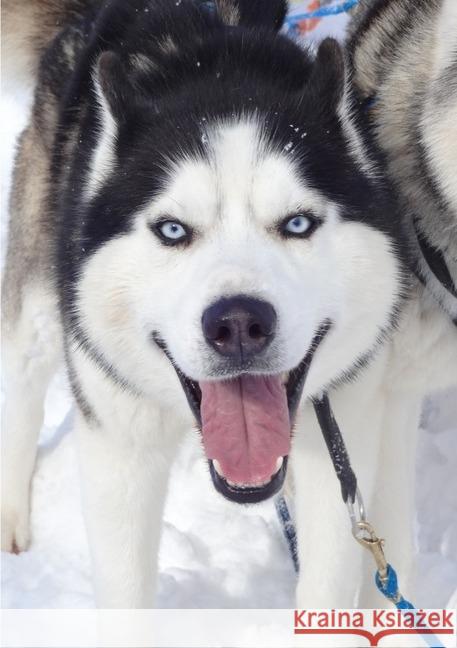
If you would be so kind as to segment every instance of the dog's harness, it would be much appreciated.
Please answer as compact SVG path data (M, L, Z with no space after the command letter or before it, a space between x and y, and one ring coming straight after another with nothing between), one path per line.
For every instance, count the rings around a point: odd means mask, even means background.
M430 271L444 288L453 297L457 300L457 288L453 280L443 255L440 250L430 245L424 235L419 230L416 224L415 225L416 237L424 259Z
M420 230L416 221L414 221L414 230L418 246L422 256L422 267L416 268L416 276L426 287L429 282L427 275L437 281L438 287L434 290L440 290L442 297L435 297L444 303L442 308L446 308L446 303L452 304L450 318L454 325L457 326L457 287L453 279L442 252L437 248L431 245Z

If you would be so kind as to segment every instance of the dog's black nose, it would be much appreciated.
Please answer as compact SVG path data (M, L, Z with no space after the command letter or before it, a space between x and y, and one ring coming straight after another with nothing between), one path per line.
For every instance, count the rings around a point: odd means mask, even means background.
M277 319L276 312L272 305L267 302L255 299L247 296L240 295L221 299L205 310L202 317L202 326L205 339L219 354L242 361L264 350L274 336Z

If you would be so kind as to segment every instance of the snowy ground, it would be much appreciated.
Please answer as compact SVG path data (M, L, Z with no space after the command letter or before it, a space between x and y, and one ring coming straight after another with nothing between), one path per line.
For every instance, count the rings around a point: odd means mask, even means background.
M289 554L271 501L249 509L231 504L217 495L210 483L195 435L190 432L175 466L165 514L165 525L161 549L159 606L164 607L230 607L293 608L295 577ZM2 608L77 608L93 606L87 545L80 507L78 471L72 427L71 399L63 372L54 381L48 394L45 425L41 437L38 465L33 486L33 544L29 551L18 556L2 554ZM433 399L425 409L417 461L417 501L419 588L416 599L417 606L438 608L448 604L457 587L457 494L457 401L455 393ZM9 96L2 98L0 118L2 142L2 251L6 232L6 198L15 136L23 125L25 113L23 96Z

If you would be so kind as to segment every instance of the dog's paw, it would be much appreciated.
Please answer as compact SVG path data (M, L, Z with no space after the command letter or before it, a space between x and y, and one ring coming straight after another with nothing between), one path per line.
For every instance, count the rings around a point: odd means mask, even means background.
M1 550L12 553L18 554L24 551L29 547L30 539L30 532L29 509L28 504L9 506L2 502L1 525Z

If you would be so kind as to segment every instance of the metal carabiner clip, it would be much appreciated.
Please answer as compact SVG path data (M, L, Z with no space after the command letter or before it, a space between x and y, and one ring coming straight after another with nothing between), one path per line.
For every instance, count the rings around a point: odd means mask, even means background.
M377 536L371 524L365 521L359 521L353 531L353 536L361 545L370 550L375 560L381 581L387 581L388 569L388 565L383 550L384 540Z
M385 558L383 548L384 540L379 538L376 534L372 526L366 519L365 507L360 490L357 488L354 503L348 499L347 506L352 528L352 534L359 544L368 549L372 554L375 560L378 570L379 576L383 582L387 580L388 564Z

